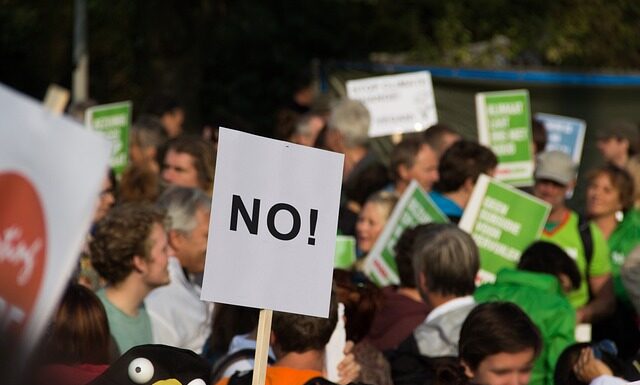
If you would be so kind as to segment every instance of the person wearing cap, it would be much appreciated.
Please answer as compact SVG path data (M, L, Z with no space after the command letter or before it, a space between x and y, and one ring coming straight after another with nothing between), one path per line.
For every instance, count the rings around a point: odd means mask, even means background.
M591 323L607 316L614 311L615 305L608 246L603 234L593 223L584 223L588 228L592 244L590 256L586 255L584 242L579 228L583 223L577 214L566 206L566 193L575 185L576 167L568 155L559 151L542 152L538 157L535 174L534 195L550 204L551 210L541 238L556 244L565 250L577 263L581 276L581 282L579 288L568 293L567 297L572 306L576 309L576 316L578 323ZM590 300L590 291L592 295Z
M625 168L630 158L637 153L639 142L639 132L637 127L633 124L626 121L616 121L604 129L599 129L598 134L597 147L605 161L613 164L621 168Z

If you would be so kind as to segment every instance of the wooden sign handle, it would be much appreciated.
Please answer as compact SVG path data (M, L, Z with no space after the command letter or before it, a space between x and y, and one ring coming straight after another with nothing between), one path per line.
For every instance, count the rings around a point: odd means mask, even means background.
M268 356L273 310L267 309L260 309L256 343L256 350L254 360L254 368L252 381L252 385L264 385L266 377L266 370L268 363Z

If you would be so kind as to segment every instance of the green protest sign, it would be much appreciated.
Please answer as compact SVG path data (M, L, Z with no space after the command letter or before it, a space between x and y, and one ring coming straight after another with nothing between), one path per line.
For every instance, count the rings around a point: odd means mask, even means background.
M128 159L129 133L131 122L131 117L132 105L129 101L96 106L87 109L85 116L85 124L87 128L98 132L105 136L112 144L110 163L117 175L121 175L127 164Z
M445 223L449 220L437 207L414 179L409 185L394 208L383 230L366 259L364 266L365 273L379 286L399 283L399 279L395 259L395 245L405 229L419 225L433 222L440 223Z
M334 259L334 267L341 269L350 269L356 261L356 241L354 237L350 236L338 235L336 239L336 249Z
M479 278L481 282L493 282L498 271L506 267L515 267L522 253L531 243L539 238L550 211L550 207L547 203L508 185L496 181L485 175L480 175L473 192L459 224L460 228L472 235L479 249L481 260Z
M517 186L525 186L532 185L534 164L533 159L529 96L527 90L514 90L476 94L476 107L479 142L491 148L498 158L499 163L496 172L496 179Z

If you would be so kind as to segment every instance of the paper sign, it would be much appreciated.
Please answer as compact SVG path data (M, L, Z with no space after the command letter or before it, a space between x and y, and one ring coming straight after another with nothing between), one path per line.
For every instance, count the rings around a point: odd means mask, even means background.
M75 266L83 242L89 229L102 181L106 175L109 147L107 142L98 135L88 132L75 122L65 117L52 114L37 102L0 84L0 107L2 119L0 125L0 334L9 333L19 340L21 353L27 353L34 347L47 324Z
M432 222L445 223L449 220L438 208L416 181L412 180L393 210L383 230L366 259L364 266L364 271L376 285L383 286L400 283L395 259L395 246L405 229Z
M330 298L344 155L281 141L260 137L220 127L210 227L202 295L202 300L316 316L327 317Z
M43 103L44 108L48 110L54 114L59 115L63 113L67 105L70 98L70 92L66 89L62 87L55 84L51 84L48 88L44 98Z
M132 103L128 102L122 102L96 106L87 109L85 116L85 124L88 128L99 132L103 135L110 141L112 145L110 165L114 170L117 175L121 175L127 165L129 144L129 132L131 124L131 115Z
M433 87L430 73L426 71L375 77L348 81L346 85L348 98L361 101L368 109L371 115L371 123L369 131L369 137L376 137L401 133L421 131L438 122Z
M498 158L498 166L496 172L496 179L517 186L532 186L533 180L534 162L533 158L529 96L527 90L515 90L476 94L476 108L479 142L491 148Z
M584 120L562 116L543 113L537 113L534 118L540 121L544 124L547 135L547 143L544 151L552 151L554 150L561 151L571 156L571 158L576 165L580 164L585 134L586 128L586 123Z
M550 205L530 195L503 183L496 181L485 175L481 174L476 184L458 227L472 235L479 249L481 262L480 266L479 279L481 283L495 281L495 275L502 269L506 267L514 268L519 260L522 253L531 243L539 238L550 211Z
M356 261L356 241L354 237L350 236L338 235L336 239L336 247L334 261L334 267L341 269L350 269Z

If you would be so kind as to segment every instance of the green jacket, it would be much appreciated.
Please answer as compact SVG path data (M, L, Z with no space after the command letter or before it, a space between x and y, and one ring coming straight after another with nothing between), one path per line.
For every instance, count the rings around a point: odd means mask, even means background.
M530 382L531 385L552 385L555 365L562 351L568 346L575 342L575 328L576 320L575 311L562 293L557 278L551 275L511 269L503 269L497 274L496 283L480 286L473 295L478 303L494 301L510 301L521 307L539 329L543 340L543 350L535 362Z
M622 282L620 274L620 270L629 253L637 246L640 245L640 211L633 209L626 213L622 222L620 222L609 238L608 242L610 250L611 262L611 269L616 296L624 302L629 304L629 300Z

